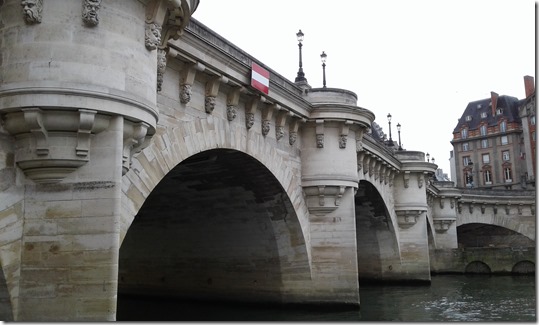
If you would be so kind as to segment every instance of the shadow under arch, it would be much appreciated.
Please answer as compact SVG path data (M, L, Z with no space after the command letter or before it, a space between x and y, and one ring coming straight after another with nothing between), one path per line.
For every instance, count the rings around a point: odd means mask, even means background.
M503 244L504 246L515 247L535 247L535 241L522 234L510 229L501 226L476 222L478 223L470 223L459 225L457 228L457 238L459 247L494 247Z
M523 260L525 261L520 261L518 262L512 267L511 274L518 275L528 275L535 274L535 263L531 261Z
M305 280L310 278L310 271L304 238L298 218L287 194L273 174L258 160L240 151L228 149L212 149L192 156L174 167L158 184L146 199L126 234L120 249L118 287L119 294L141 295L217 301L262 302L280 303L287 300L287 284L293 278ZM119 302L118 319L122 318Z
M360 180L355 198L356 224L356 234L357 250L358 268L360 283L391 281L394 273L400 265L400 252L396 232L386 205L381 195L374 185L367 181Z

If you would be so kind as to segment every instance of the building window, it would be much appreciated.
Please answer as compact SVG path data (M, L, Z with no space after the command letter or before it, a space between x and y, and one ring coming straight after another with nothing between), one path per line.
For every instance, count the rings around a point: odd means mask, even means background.
M487 134L487 126L485 125L481 125L480 128L480 132L481 136L486 136Z
M505 167L504 170L504 178L505 182L512 182L512 178L511 174L512 176L511 168L509 167Z
M465 128L461 130L461 138L464 139L468 138L468 130Z
M481 142L481 148L488 148L488 139L482 139Z
M473 116L469 115L465 117L466 122L467 121L471 121L472 119L472 117Z
M506 136L502 136L501 139L501 144L504 145L508 144L508 137Z
M509 151L503 151L502 153L502 157L503 161L509 161L510 159L510 155Z
M481 118L487 118L487 112L482 112L481 114Z
M536 121L535 120L535 115L534 115L530 117L530 121L531 125L535 125Z
M487 154L483 154L482 157L483 164L489 164L490 162L490 157L488 153Z
M496 111L496 115L500 115L503 114L503 109L501 108L497 108Z
M507 129L507 125L506 121L502 121L499 126L500 128L500 132L505 133Z
M467 142L463 143L462 144L462 151L468 151L469 149L469 143Z
M536 132L534 132L536 131L532 132L532 140L535 141L536 141Z
M477 105L477 109L479 109L483 107L481 106L483 105L479 104Z
M492 180L491 176L492 178L491 171L489 170L485 170L483 174L484 176L484 181L486 185L488 185L492 184Z
M469 156L465 156L467 157L463 157L463 165L466 166L467 166L472 162Z

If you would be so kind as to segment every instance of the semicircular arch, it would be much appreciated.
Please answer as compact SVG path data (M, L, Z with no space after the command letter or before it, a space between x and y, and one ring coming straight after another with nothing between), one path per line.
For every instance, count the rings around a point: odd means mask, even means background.
M511 230L520 234L534 241L535 241L535 227L529 227L513 217L509 215L505 216L500 214L486 215L488 214L473 214L457 218L457 227L469 224L487 224L502 227Z

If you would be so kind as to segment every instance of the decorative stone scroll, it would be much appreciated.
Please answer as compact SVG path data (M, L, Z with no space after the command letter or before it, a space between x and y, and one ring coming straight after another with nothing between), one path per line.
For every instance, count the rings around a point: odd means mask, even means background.
M84 23L85 24L90 27L97 26L99 22L99 15L98 15L101 3L101 0L83 0L82 7L82 19Z
M23 13L23 18L27 24L34 24L41 23L42 19L43 4L43 0L21 0L21 5Z
M143 122L134 123L127 121L124 122L123 144L122 167L122 175L124 175L128 172L131 167L132 159L133 156L149 145L150 137L147 137L147 133L149 126L147 123Z

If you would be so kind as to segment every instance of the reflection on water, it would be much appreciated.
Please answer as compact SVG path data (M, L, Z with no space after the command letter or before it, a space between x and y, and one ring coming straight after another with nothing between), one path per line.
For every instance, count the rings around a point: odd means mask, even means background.
M188 302L171 299L147 299L129 296L118 296L117 320L174 321L326 321L404 321L408 322L425 321L536 321L536 293L534 276L490 276L441 275L432 277L431 286L421 286L369 285L360 287L361 310L333 310L316 308L284 307L274 307L253 305L219 304Z

